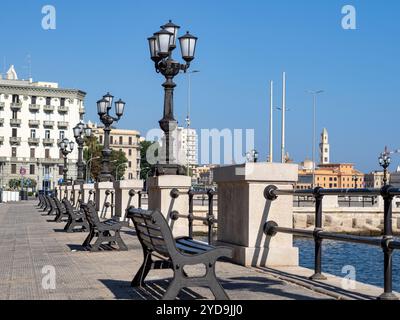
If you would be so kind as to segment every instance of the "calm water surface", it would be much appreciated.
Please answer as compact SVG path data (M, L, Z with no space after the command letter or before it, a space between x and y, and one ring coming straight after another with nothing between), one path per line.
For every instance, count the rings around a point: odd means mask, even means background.
M343 278L346 274L342 272L343 267L351 265L355 267L357 281L378 286L383 288L383 251L379 248L360 244L342 243L328 240L324 240L323 245L323 253L322 264L323 272L329 273ZM300 265L307 268L314 269L314 241L311 239L295 238L294 242L295 246L299 248L300 254ZM398 249L393 256L393 289L400 292L400 253Z

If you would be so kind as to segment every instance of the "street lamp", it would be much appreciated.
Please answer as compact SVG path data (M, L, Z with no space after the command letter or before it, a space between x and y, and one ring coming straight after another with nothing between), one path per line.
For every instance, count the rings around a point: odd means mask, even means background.
M313 176L312 187L316 186L315 185L315 179L316 159L316 155L315 157L316 151L316 109L317 99L317 95L324 93L324 90L313 91L309 90L310 91L306 91L310 94L313 95L313 143L312 152L313 172Z
M93 157L88 160L86 164L86 182L89 183L90 168L89 165L93 160L100 159L100 157L98 156L94 157Z
M383 182L384 186L386 186L388 181L387 174L389 166L390 166L391 160L390 156L387 150L387 149L384 150L386 151L382 153L379 158L379 163L382 168L383 168L384 172Z
M67 176L68 170L67 158L69 154L73 152L74 146L74 142L72 141L70 141L66 138L65 138L59 142L58 146L63 156L64 161L63 172L63 182L65 186L65 190L67 190L67 186L68 184L67 180L68 180Z
M108 92L103 98L97 102L97 109L100 120L104 125L104 145L102 153L102 166L101 173L99 179L100 182L112 182L114 179L111 173L109 163L110 165L110 158L112 150L110 148L110 137L111 127L114 122L118 122L121 118L124 112L125 104L121 99L115 102L115 109L116 117L114 117L109 114L112 107L114 97Z
M358 187L358 185L359 177L357 175L353 175L353 180L355 183L355 189L359 188Z
M249 163L250 162L257 163L258 161L259 155L258 151L253 149L254 150L250 150L252 151L246 153L246 157Z
M172 59L172 53L176 46L176 41L180 27L170 21L162 27L161 25L161 30L155 33L152 37L148 38L151 59L155 62L155 71L162 74L166 80L163 84L164 90L164 112L163 117L159 122L160 127L164 133L165 141L165 145L163 145L165 152L165 160L163 155L162 163L156 164L153 168L153 173L155 176L164 175L185 175L185 171L183 167L174 163L172 147L173 143L171 134L177 127L177 122L174 117L173 104L173 93L176 86L172 79L182 71L187 72L191 62L194 58L196 46L198 38L193 36L188 32L183 36L179 38L182 58L185 62L184 65Z
M90 137L92 134L92 130L87 124L86 128L84 123L80 122L73 129L75 140L78 146L78 160L77 165L78 169L77 178L76 182L79 184L83 184L85 180L84 177L84 168L85 166L83 162L83 156L84 138L86 137Z

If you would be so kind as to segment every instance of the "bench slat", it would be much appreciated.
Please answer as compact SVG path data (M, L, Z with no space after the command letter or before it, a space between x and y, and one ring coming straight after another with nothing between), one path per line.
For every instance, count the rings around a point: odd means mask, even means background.
M205 251L214 249L215 247L209 245L205 243L188 238L177 239L177 243L180 243L190 247L196 248L201 250L205 250Z
M205 252L208 250L204 250L187 246L178 242L176 244L177 249L183 252L190 254L200 254Z

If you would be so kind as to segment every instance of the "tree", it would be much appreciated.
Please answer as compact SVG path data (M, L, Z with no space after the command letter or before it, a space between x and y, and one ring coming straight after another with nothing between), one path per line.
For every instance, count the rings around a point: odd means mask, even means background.
M21 180L19 179L13 179L9 180L9 186L10 188L16 190L14 189L19 189L21 185Z
M152 169L150 164L148 163L147 158L147 152L148 148L155 142L145 141L141 141L140 144L141 167L140 170L140 178L144 180L147 178L150 173L151 169Z
M111 166L110 164L111 173L115 179L116 180L123 180L124 175L127 168L127 164L128 160L124 152L122 151L112 150L111 157ZM118 168L118 172L116 173L117 168Z
M87 146L84 151L84 159L86 163L91 159L93 159L89 165L90 167L90 175L94 180L98 180L101 173L101 169L102 155L103 146L98 141L97 137L91 136L93 137L86 138L85 144ZM117 175L119 179L123 178L127 167L124 163L126 164L128 161L124 152L118 150L112 150L110 158L110 168L112 176L117 179L115 172L118 166L118 171ZM85 170L86 173L86 167Z

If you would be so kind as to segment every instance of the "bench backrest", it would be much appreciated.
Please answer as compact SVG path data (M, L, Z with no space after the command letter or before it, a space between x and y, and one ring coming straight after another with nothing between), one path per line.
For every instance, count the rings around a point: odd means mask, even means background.
M77 216L75 212L75 210L69 200L65 199L62 200L64 201L62 201L65 207L66 211L69 215L71 218L75 219Z
M60 212L61 213L67 212L66 211L66 210L62 203L60 201L57 197L55 197L53 198L57 208Z
M131 207L128 210L128 217L131 218L134 224L138 238L144 249L148 251L154 251L166 257L172 258L177 252L174 238L166 220L160 212L156 210L152 211L148 211Z
M83 209L86 217L88 221L91 226L98 226L101 222L96 211L94 202L92 200L85 204L83 203L82 202L81 206Z

